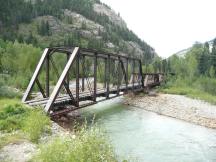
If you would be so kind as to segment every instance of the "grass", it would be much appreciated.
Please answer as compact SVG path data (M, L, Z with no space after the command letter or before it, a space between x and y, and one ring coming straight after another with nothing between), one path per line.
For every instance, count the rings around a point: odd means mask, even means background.
M15 99L16 100L10 99L1 99L0 101L1 105L0 110L0 131L6 133L11 133L15 131L20 131L24 133L26 137L24 138L27 138L31 141L37 143L43 133L48 132L49 132L50 128L51 122L48 116L40 109L31 109L21 104ZM7 104L5 103L8 102Z
M13 143L17 143L22 142L26 140L23 134L19 133L14 133L16 134L12 134L6 135L0 138L0 149L9 144Z
M7 105L2 108L1 107L0 114L0 131L9 132L10 132L21 129L23 125L23 123L28 114L30 110L30 109L20 104L16 104L14 105Z
M184 95L191 98L203 100L213 104L216 104L216 96L211 94L198 89L193 88L185 86L177 87L179 86L173 86L169 87L161 88L161 92L166 93L173 94Z
M0 98L0 112L1 110L1 109L7 105L11 105L20 104L20 100L15 98L15 99L4 98Z
M48 116L40 109L31 109L19 103L18 100L6 99L0 99L1 106L0 111L0 131L4 132L0 138L0 149L5 146L12 143L17 143L22 142L27 140L38 144L40 151L33 157L31 161L36 162L87 162L97 162L101 161L112 162L117 162L117 159L112 147L111 147L108 139L104 135L99 128L93 127L87 128L86 126L82 126L78 127L76 131L76 135L72 136L62 137L57 137L53 139L47 143L43 144L38 143L40 138L42 134L50 131L51 122ZM5 104L8 102L10 104Z
M32 110L25 119L24 123L22 128L23 130L32 142L36 142L37 143L41 135L46 132L50 133L50 128L51 122L48 116L46 116L46 114L39 109L35 109L37 110Z
M62 138L58 138L54 139L51 143L43 145L41 147L39 154L34 157L32 161L35 162L41 161L46 162L97 162L101 161L112 162L117 162L117 160L112 147L110 146L108 141L106 137L101 133L100 129L93 127L95 128L88 128L90 129L85 128L81 129L76 135L77 136Z

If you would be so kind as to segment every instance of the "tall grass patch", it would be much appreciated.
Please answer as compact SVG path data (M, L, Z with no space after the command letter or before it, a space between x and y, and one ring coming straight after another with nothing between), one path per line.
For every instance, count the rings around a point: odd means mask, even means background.
M23 129L26 134L32 142L38 142L39 139L43 133L48 132L48 133L50 132L50 128L51 122L49 118L43 111L39 109L35 109L35 110L30 111L23 124Z
M35 162L68 162L99 162L103 161L110 162L117 162L117 160L112 147L109 145L109 141L108 140L98 128L94 127L95 128L89 128L88 130L85 128L81 129L76 135L77 136L62 138L57 138L53 140L54 141L46 145L41 146L41 150L39 154L34 157L33 160Z
M50 132L50 128L51 122L48 116L40 109L31 109L21 104L14 104L10 105L6 105L0 109L0 131L7 133L12 133L10 132L17 131L24 132L25 136L33 142L38 142L39 139L43 133L48 133Z
M173 78L168 81L162 88L161 86L161 91L165 93L184 95L185 95L192 98L199 99L209 102L213 104L216 104L216 88L215 90L216 84L216 80L211 78L202 77L198 78L193 78L190 80L189 80L185 78L179 78L180 77L173 79Z
M24 120L27 116L28 112L29 114L29 109L26 107L20 104L16 104L14 105L7 105L0 109L0 131L9 132L10 132L21 129L23 125Z

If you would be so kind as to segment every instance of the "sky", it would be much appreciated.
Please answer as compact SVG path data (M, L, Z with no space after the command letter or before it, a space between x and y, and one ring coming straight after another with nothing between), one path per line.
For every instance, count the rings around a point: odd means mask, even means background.
M102 2L107 4L118 13L120 13L121 17L125 20L129 28L136 33L139 37L150 45L155 49L159 56L166 58L171 55L179 51L187 48L192 46L196 42L203 42L211 40L216 37L216 0L101 0Z

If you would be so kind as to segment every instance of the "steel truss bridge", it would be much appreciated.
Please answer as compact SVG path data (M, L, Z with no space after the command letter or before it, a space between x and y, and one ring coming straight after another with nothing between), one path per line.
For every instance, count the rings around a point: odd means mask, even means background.
M159 85L162 80L163 74L158 73L154 74L151 73L147 74L142 72L142 64L140 59L109 53L76 47L70 48L55 47L53 48L46 48L43 53L31 79L22 99L22 102L31 106L42 106L48 115L57 115L66 113L106 100L122 95L129 92L137 92L142 91L147 87ZM35 92L40 91L40 95Z

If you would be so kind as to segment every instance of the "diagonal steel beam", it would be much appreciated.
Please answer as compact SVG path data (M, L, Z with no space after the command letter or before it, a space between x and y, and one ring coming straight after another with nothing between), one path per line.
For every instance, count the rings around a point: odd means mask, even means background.
M63 85L66 91L70 97L72 101L76 101L75 100L72 93L69 88L69 83L64 80L63 83ZM54 70L56 74L57 78L61 78L60 77L57 67L56 67L53 59L51 56L50 60L52 64ZM67 80L68 78L68 73L67 75Z
M39 80L38 79L37 77L36 81L36 85L37 84L40 91L44 99L45 98L47 97L42 87L42 85L41 85Z
M23 99L22 97L22 102L25 102L27 99L31 91L38 76L44 62L46 58L49 53L49 49L47 47L44 51L40 60L32 77L25 93L24 94Z
M57 96L64 81L68 73L71 66L74 62L77 55L79 51L79 47L75 47L65 67L55 87L45 107L45 111L48 113L50 110L53 104L54 103Z
M123 61L120 59L120 62L123 73L125 82L126 85L127 83L127 73L125 69ZM127 66L127 65L126 64L126 66Z

